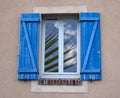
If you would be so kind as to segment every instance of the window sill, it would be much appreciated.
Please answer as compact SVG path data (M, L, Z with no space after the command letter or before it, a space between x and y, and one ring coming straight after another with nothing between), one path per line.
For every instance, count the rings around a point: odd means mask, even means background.
M50 92L48 93L52 92L65 93L87 93L88 92L88 88L87 85L88 85L87 81L83 81L82 84L83 85L75 86L67 86L63 85L65 86L61 85L38 85L38 81L32 81L31 84L31 92Z
M62 79L55 78L57 79L53 78L52 79L50 78L41 78L38 80L38 84L41 85L60 85L58 86L62 85L63 87L63 85L72 86L78 86L82 85L82 82L84 82L79 79L69 79L71 78L66 79L60 78Z

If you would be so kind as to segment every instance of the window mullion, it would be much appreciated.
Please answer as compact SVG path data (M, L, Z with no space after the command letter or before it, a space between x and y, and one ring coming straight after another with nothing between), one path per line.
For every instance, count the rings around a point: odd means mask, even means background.
M63 28L63 23L61 19L59 21L59 73L62 74L63 72L63 45L64 41L63 43L64 39L64 35Z

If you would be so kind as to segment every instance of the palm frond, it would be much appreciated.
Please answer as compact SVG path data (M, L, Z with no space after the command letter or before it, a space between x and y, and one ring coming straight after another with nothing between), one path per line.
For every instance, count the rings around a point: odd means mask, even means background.
M64 60L64 62L66 62L74 58L75 56L76 58L76 54L74 55L69 57Z
M55 63L46 67L45 70L46 71L48 71L52 69L53 68L54 68L58 66L58 62L56 63ZM64 63L72 59L76 56L76 54L70 57L65 59L64 62ZM58 57L54 56L56 57L50 59L45 63L51 63L49 62L53 59L56 59ZM65 67L65 69L72 66L72 64L67 67Z
M45 66L50 63L56 60L57 58L58 60L58 55L54 56L54 57L49 59L46 61L45 62Z
M52 34L48 37L45 38L45 44L48 44L50 42L52 42L50 41L58 37L58 34L54 33Z
M45 50L46 50L54 44L58 39L59 38L56 38L54 39L47 44L45 46Z
M68 66L64 66L64 70L69 68L77 64L75 63L76 64L71 64ZM50 71L52 72L58 72L58 69L54 69L52 70Z
M58 62L56 63L51 65L45 68L45 71L49 71L51 69L56 67L57 65L58 67Z
M55 47L54 49L51 50L49 52L45 53L45 58L46 58L58 50L58 47ZM67 50L64 53L65 54L76 48L76 47L74 47L75 46L76 42ZM64 45L67 44L69 41L65 42ZM69 39L70 40L70 39ZM74 48L73 47L74 47Z
M75 63L76 64L71 64L67 66L64 66L64 70L69 68L77 64Z
M46 58L51 55L58 50L58 47L55 47L55 48L46 53L45 54L45 58Z

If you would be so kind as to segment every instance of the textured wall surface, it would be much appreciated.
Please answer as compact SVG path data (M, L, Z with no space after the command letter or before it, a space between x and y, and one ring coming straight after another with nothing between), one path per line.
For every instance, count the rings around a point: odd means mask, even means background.
M120 98L120 20L119 22L120 16L120 0L68 0L0 0L0 98ZM33 7L38 6L82 6L80 5L85 5L88 7L88 11L99 11L101 14L101 33L102 53L102 58L103 80L99 82L89 82L88 87L88 93L86 94L78 94L70 93L72 94L66 93L68 94L60 93L31 93L31 82L18 81L16 78L17 70L17 48L19 29L19 14L23 12L31 12L33 11Z

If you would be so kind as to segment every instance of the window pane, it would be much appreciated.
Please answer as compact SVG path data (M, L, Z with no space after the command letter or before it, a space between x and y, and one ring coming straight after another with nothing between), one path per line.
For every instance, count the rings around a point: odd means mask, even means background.
M58 24L57 20L46 20L45 25L45 55L44 53L45 57L44 67L45 65L44 69L45 67L44 71L47 72L58 72Z
M64 67L63 65L64 72L77 72L77 22L74 20L68 20L64 21Z

